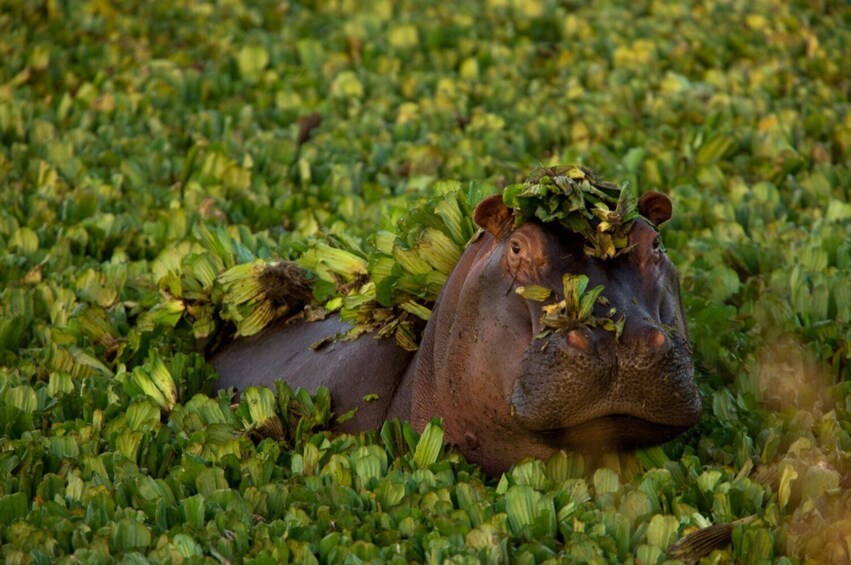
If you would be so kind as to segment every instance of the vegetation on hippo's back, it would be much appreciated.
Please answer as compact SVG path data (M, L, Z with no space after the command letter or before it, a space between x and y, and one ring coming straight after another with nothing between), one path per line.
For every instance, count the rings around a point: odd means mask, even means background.
M423 198L399 214L390 214L379 231L363 240L342 236L293 242L290 254L296 261L261 260L226 233L200 224L195 228L195 236L204 249L201 253L180 245L157 258L171 267L158 282L164 297L148 316L155 318L158 312L183 312L192 325L196 338L208 338L218 322L234 322L237 336L252 336L279 318L304 314L312 320L336 311L354 327L344 336L350 340L372 331L379 337L393 336L404 349L416 350L422 321L428 321L434 301L474 233L470 207L494 190L491 186L471 182L465 191L457 181L442 181L431 186L432 197ZM586 239L586 252L603 259L613 257L626 249L629 229L638 214L632 194L615 184L597 181L589 169L575 165L535 171L525 183L507 187L502 198L514 212L516 226L535 218L543 223L557 221ZM576 307L563 303L545 308L544 323L551 330L565 329L565 320L596 325L590 311L602 288L593 289L579 304L579 297L585 290L581 280L565 274L565 298L575 298ZM173 327L180 319L170 315L157 318ZM615 323L608 319L599 321L615 330Z
M378 337L393 335L400 346L410 350L416 349L419 340L418 331L431 314L430 308L474 233L470 204L477 202L494 190L492 186L472 183L464 190L457 181L436 183L432 188L434 196L416 201L399 216L390 215L379 230L366 243L367 250L332 248L322 243L311 245L297 261L300 266L315 274L314 295L328 312L340 310L340 317L354 325L346 337L355 338L366 332L377 332ZM349 259L349 263L340 263L333 260L341 256Z
M254 335L275 320L293 312L299 312L311 296L309 284L303 272L287 262L269 261L261 259L245 245L219 228L211 228L202 222L193 227L194 241L192 245L180 244L162 252L154 262L153 276L160 291L160 302L140 316L140 328L151 330L156 327L173 327L183 320L191 324L194 337L199 340L207 340L222 323L232 322L236 327L236 336Z
M197 245L187 246L182 243L159 254L155 273L163 273L157 282L161 292L160 302L143 315L145 327L160 325L173 327L183 320L191 324L195 337L204 341L230 322L236 326L236 336L253 336L277 319L299 315L318 320L336 311L354 327L344 337L353 339L366 332L375 332L378 337L394 336L399 345L410 350L418 348L420 321L428 320L431 306L474 233L469 201L477 202L495 189L488 184L472 183L463 191L458 181L436 183L432 188L433 195L387 216L381 229L367 238L355 238L342 235L293 241L288 252L293 260L260 259L238 240L221 229L199 224L193 229Z
M197 2L178 0L123 3L121 12L101 1L39 2L4 0L0 4L0 477L0 552L6 562L345 561L555 561L660 563L684 547L667 545L711 524L725 536L707 561L847 562L849 530L851 311L848 276L851 265L851 132L847 64L851 14L845 2L728 1L566 3L534 0L471 2ZM436 423L422 440L408 426L389 424L378 435L332 435L328 397L285 389L247 394L234 408L230 398L206 396L215 373L195 347L224 318L248 334L285 305L252 287L253 266L303 255L311 238L353 253L336 257L380 270L388 239L367 240L365 235L390 228L438 178L475 179L484 187L513 186L532 165L585 163L641 192L656 188L672 195L676 213L663 232L669 254L679 268L706 413L697 430L663 447L595 462L573 454L522 463L493 481L439 443ZM413 225L400 250L431 239ZM376 313L393 305L375 285ZM358 285L339 307L354 315ZM410 301L430 288L411 284ZM452 238L452 224L432 227ZM329 291L346 279L322 281Z

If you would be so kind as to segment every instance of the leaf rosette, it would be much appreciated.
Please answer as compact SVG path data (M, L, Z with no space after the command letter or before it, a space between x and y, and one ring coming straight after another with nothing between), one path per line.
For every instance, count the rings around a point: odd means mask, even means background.
M628 235L634 221L639 216L635 196L626 189L626 184L619 185L597 179L591 169L578 165L541 168L534 171L525 182L507 186L503 194L503 202L514 211L515 226L519 226L531 220L537 220L543 223L558 222L569 230L583 236L587 255L603 259L613 258L629 250Z

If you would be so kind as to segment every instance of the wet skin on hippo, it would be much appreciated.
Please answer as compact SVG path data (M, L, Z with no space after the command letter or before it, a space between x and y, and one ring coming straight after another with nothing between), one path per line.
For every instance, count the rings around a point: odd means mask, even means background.
M630 250L605 261L583 253L584 238L554 223L544 225L532 220L515 229L512 213L497 195L482 202L475 211L475 221L485 232L468 246L437 299L418 351L414 355L389 340L361 339L339 342L316 352L309 345L349 328L336 317L313 323L277 324L259 336L231 342L211 359L221 376L218 387L242 389L253 384L271 385L276 378L312 391L322 385L329 387L335 412L341 414L358 407L355 417L339 427L346 432L378 428L386 418L409 419L420 432L433 416L443 417L446 440L459 445L463 454L493 475L526 456L547 457L560 448L599 451L661 443L673 438L697 422L701 411L676 270L662 248L656 226L670 219L672 205L666 196L651 191L638 200L642 217L635 221L629 235ZM563 298L562 274L585 274L592 286L603 285L608 305L596 304L595 316L605 316L612 306L626 319L621 337L600 327L579 326L540 337L542 306ZM538 285L551 289L554 295L546 302L531 301L514 292L519 286Z

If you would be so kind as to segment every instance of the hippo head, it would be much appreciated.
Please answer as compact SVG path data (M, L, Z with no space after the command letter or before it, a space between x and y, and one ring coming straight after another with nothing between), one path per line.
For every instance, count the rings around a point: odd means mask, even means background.
M544 224L532 220L515 228L513 214L498 195L482 202L475 211L475 222L484 229L483 235L468 248L440 295L422 343L420 365L413 393L412 421L420 428L434 413L443 416L448 440L458 444L469 459L481 464L488 473L499 473L524 456L546 457L559 449L601 451L655 444L672 439L698 421L701 410L676 269L665 253L655 227L670 219L672 207L667 196L651 191L638 200L639 218L633 223L626 252L605 260L584 253L584 238L555 222ZM583 274L589 278L588 288L605 287L593 310L596 317L623 320L621 332L580 323L548 334L542 324L543 307L563 299L563 274ZM553 292L545 302L528 299L515 292L519 286L542 285Z

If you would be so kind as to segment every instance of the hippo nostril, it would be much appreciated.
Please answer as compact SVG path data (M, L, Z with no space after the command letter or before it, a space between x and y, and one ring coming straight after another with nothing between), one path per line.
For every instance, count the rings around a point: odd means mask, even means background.
M589 341L586 336L582 334L579 330L571 330L567 335L567 342L572 346L578 349L583 350L587 350L589 346Z
M668 339L663 332L657 329L654 329L649 332L648 339L651 348L655 349L659 349L663 347L666 343Z

